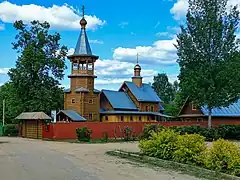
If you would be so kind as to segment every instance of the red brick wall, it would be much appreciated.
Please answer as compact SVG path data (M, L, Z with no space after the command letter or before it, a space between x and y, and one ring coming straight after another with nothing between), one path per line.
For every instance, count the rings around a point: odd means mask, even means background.
M72 123L62 123L50 124L47 132L46 129L45 125L43 125L43 138L56 139L76 139L76 129L80 127L86 127L90 128L93 132L94 133L90 136L93 138L103 138L103 133L107 131L109 138L120 137L124 134L120 131L124 126L132 127L133 131L136 136L139 136L142 132L144 125L149 124L157 124L162 125L166 127L171 126L181 126L196 125L207 126L207 122L189 122L173 121L171 122L159 122L155 123L149 122L114 122L110 123L100 122L94 122ZM213 121L213 126L217 126L221 124L231 124L240 125L240 119L230 120L222 119L224 120L216 119L214 120Z

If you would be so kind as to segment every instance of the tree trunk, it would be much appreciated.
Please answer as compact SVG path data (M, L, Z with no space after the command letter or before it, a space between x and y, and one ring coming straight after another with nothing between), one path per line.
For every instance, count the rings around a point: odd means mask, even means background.
M211 129L212 125L212 109L210 109L212 108L208 109L208 128Z

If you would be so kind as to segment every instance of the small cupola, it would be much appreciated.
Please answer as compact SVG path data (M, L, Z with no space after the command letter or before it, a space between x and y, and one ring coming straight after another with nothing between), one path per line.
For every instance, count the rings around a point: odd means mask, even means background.
M137 63L134 68L134 76L132 78L132 82L134 83L139 87L143 86L142 85L141 69L141 66L139 64L139 54L137 54Z

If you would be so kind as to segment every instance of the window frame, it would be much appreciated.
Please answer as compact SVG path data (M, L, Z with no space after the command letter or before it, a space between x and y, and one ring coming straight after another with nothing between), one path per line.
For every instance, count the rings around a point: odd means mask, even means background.
M193 111L197 110L197 106L194 104L192 104L192 110L195 110Z
M76 103L76 99L74 98L71 99L71 104L75 104Z

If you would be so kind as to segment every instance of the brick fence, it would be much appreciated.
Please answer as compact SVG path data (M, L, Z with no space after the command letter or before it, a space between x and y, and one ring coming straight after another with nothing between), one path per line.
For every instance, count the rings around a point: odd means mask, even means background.
M107 132L110 139L111 138L118 137L122 137L123 133L123 131L122 133L123 128L127 126L132 128L135 135L135 136L139 136L142 132L143 129L146 124L157 124L162 125L166 127L171 126L183 126L196 125L207 126L207 122L187 122L175 121L172 121L168 122L158 122L154 123L150 122L116 122L110 123L96 122L92 122L70 123L59 123L51 124L46 127L46 125L43 125L43 138L54 139L76 139L76 129L82 127L86 127L90 128L93 132L91 136L93 138L103 138L104 131L105 132ZM213 121L213 126L217 126L221 124L236 124L240 125L240 121L231 121L233 120L223 121L219 120L217 121Z

